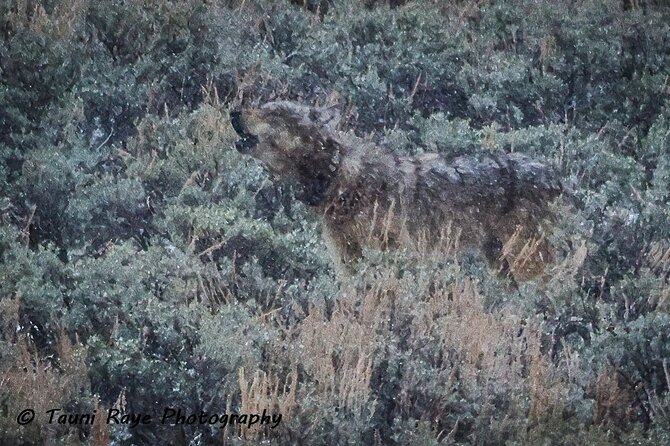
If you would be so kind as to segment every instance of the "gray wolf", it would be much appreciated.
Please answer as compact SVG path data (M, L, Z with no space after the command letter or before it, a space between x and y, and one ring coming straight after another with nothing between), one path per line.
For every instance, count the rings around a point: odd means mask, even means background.
M307 106L287 101L280 101L231 112L231 123L240 138L236 143L238 151L258 159L276 179L293 182L297 198L312 208L322 221L323 234L336 262L346 264L360 257L364 246L387 248L439 246L445 237L457 238L459 249L476 249L483 253L491 266L510 275L516 282L538 276L552 259L551 248L541 234L542 222L550 216L549 203L561 193L561 184L557 176L548 166L517 153L485 153L448 160L439 154L426 154L412 157L399 155L390 150L362 140L354 135L336 131L340 116L335 108Z

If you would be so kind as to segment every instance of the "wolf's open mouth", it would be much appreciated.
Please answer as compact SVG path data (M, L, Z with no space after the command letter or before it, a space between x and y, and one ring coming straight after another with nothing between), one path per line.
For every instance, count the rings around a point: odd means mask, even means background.
M258 136L245 132L241 117L241 112L237 111L232 111L230 114L231 119L231 123L236 133L240 136L240 140L236 141L235 146L238 151L243 154L249 153L258 143Z

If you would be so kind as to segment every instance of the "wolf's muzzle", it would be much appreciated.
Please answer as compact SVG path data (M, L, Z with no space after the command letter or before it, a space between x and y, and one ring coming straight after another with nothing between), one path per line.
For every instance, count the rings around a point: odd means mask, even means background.
M257 145L258 141L258 137L245 131L243 126L241 112L237 111L232 111L230 114L232 126L236 132L240 136L240 140L236 141L235 146L238 151L243 154L247 154Z

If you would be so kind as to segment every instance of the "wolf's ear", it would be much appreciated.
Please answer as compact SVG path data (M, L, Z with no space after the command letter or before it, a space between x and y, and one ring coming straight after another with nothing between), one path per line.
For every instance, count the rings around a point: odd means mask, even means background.
M330 131L335 131L340 122L341 118L341 114L337 106L333 105L328 107L312 108L309 113L309 119L314 123L318 125L326 128Z

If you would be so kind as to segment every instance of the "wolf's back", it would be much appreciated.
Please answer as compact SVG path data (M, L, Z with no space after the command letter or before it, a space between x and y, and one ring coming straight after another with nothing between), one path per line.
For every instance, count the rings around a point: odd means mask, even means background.
M493 210L498 214L503 214L518 206L544 208L548 202L560 195L562 187L559 177L553 169L521 154L492 153L458 157L451 162L432 156L427 156L423 171L419 177L418 187L427 192L440 193L440 200L467 207L478 206L485 206L489 211Z

